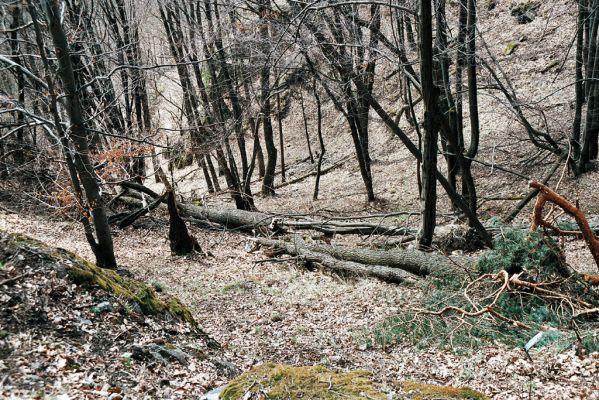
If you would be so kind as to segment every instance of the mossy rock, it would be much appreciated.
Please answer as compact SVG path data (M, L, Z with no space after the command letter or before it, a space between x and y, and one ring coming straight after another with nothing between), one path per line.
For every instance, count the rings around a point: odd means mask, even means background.
M402 383L402 389L406 392L410 393L410 399L419 400L442 400L440 399L449 400L463 399L466 400L484 400L488 399L485 395L469 388L459 388L448 386L441 386L429 384L425 384L409 381Z
M55 268L59 274L66 274L74 283L82 285L96 285L121 300L131 303L137 303L145 315L169 314L174 317L185 321L195 326L197 325L190 312L176 297L165 295L158 296L152 286L140 281L119 275L118 271L98 267L94 264L71 252L66 250L49 246L42 242L22 234L9 234L0 230L0 234L4 239L3 246L29 247L39 257L55 263Z
M540 7L541 3L535 0L528 0L515 4L513 4L510 9L511 15L515 17L520 24L524 24L532 22L535 18Z
M220 395L220 399L227 400L252 399L253 395L268 399L296 399L300 398L311 399L387 399L386 394L376 388L371 379L371 373L364 371L355 371L343 373L333 372L322 366L309 366L295 367L277 364L264 364L254 368L238 377L229 383Z

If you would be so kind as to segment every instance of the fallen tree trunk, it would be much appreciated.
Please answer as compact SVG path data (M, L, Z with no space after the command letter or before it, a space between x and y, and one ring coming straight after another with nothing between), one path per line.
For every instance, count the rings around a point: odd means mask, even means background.
M115 221L114 221L120 229L123 229L134 223L137 219L145 215L149 212L153 210L160 205L161 202L166 198L166 194L165 194L153 200L155 201L146 207L141 208L129 214L127 214ZM111 219L108 220L112 223Z
M199 219L204 219L214 223L217 223L228 229L246 231L251 231L255 230L262 231L267 231L273 217L271 215L259 212L253 212L236 209L218 209L193 205L189 204L179 203L179 209L183 216L191 217Z
M307 220L305 221L292 221L274 218L273 222L273 226L285 229L310 230L316 230L328 234L349 234L372 235L387 235L391 236L400 235L406 235L413 233L409 228L391 225L372 224L359 222L342 222L320 221Z
M183 203L179 203L178 207L182 216L208 221L219 224L228 229L250 232L256 231L264 233L271 231L280 233L292 230L313 230L322 232L328 235L341 234L377 235L398 236L415 234L410 228L394 225L384 225L380 223L370 223L358 221L354 222L346 222L334 220L326 220L322 221L306 219L302 220L292 220L285 217L259 212L254 212L236 209L219 209ZM133 197L136 192L132 192L127 196L121 196L120 201L130 206L138 206L142 203ZM150 191L143 192L152 196Z
M415 250L393 249L395 250L384 250L357 248L353 248L342 246L335 246L315 244L307 244L302 239L302 248L315 253L325 254L341 260L374 266L383 266L394 269L399 269L422 277L432 274L436 274L452 272L463 273L465 269L469 269L472 264L472 260L468 258L463 257L455 261L446 256L435 253L427 253ZM257 239L258 243L271 245L273 241ZM460 268L461 264L465 267Z
M387 282L397 283L408 282L412 283L417 281L416 276L400 269L392 268L380 265L367 265L351 261L340 260L328 254L314 251L298 236L295 236L293 242L282 241L262 238L255 238L257 243L274 248L275 250L282 251L290 255L299 257L308 262L318 263L324 267L339 272L347 272L358 275L365 276L372 276Z
M286 232L290 230L315 230L330 235L334 234L389 235L401 236L411 234L410 230L404 227L389 225L373 224L358 222L340 222L305 220L301 221L291 220L265 213L247 211L235 209L217 209L181 203L179 209L183 215L199 219L206 219L212 222L220 224L229 229L235 229L245 231L251 231L256 230L262 232L270 231L279 232Z

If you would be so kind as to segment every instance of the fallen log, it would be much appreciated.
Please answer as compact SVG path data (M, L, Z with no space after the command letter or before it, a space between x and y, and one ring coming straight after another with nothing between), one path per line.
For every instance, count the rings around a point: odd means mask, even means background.
M363 223L359 222L343 222L321 221L308 220L300 221L293 221L274 218L272 225L275 227L280 227L284 229L309 230L316 230L328 234L348 234L371 235L387 235L391 236L400 235L408 235L415 232L407 228L399 226Z
M268 226L271 222L273 217L271 215L259 212L253 212L236 209L219 209L193 205L191 204L179 203L179 210L183 216L207 220L214 223L217 223L228 229L246 231L251 231L255 230L264 231L268 231Z
M395 236L414 235L414 231L408 228L396 225L384 225L380 223L370 223L358 221L352 222L346 222L335 220L325 220L321 221L308 219L298 220L261 212L254 212L236 209L218 209L179 202L178 206L181 216L191 218L208 221L219 224L228 229L250 232L257 231L265 233L269 231L280 233L292 230L315 230L329 235L340 234L379 235ZM118 200L130 206L136 206L142 203L134 198L137 192L131 192L127 196L123 196ZM148 195L152 196L151 192L143 191ZM129 190L134 189L129 184Z
M424 277L431 274L452 273L450 272L463 273L465 269L470 269L473 263L471 259L464 257L455 260L441 254L433 253L427 253L415 250L396 249L390 250L367 249L361 248L354 248L343 246L336 246L316 244L308 244L302 241L302 247L309 251L328 255L340 260L355 262L360 264L384 266L389 268L402 270L418 276ZM262 243L258 238L258 243Z
M357 222L350 222L303 220L299 221L286 219L275 215L259 212L253 212L235 209L218 209L181 203L178 207L184 216L208 220L213 223L217 223L227 228L245 231L259 231L263 232L270 231L281 233L291 230L314 230L330 235L334 234L389 235L401 236L408 235L413 232L407 228L393 225L386 225Z
M126 189L130 189L138 191L146 194L154 198L156 198L160 197L160 195L151 189L141 184L133 182L127 181L122 181L124 182L120 182L120 186Z
M127 214L118 219L119 220L114 221L120 229L124 229L132 224L138 219L154 209L159 206L166 196L166 194L154 199L154 202L145 207L143 207L129 214ZM113 223L112 221L109 222Z
M282 241L263 238L257 238L253 240L262 245L271 247L278 251L282 251L290 255L300 257L306 262L317 263L328 269L364 276L372 276L387 282L396 283L413 283L417 281L417 276L403 270L381 265L367 265L351 261L340 260L328 254L318 252L311 250L307 244L298 236L294 236L293 242Z

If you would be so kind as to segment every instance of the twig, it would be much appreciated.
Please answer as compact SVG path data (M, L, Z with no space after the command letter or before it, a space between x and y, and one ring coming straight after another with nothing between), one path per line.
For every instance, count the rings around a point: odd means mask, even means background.
M21 274L11 278L6 279L0 282L0 286L16 281L30 274L31 273L27 272L22 274Z

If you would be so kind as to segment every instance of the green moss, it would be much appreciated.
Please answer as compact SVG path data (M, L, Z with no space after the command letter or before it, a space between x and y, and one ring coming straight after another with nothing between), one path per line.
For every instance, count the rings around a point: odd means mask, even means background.
M516 41L509 41L504 48L503 52L505 56L506 55L509 55L513 53L515 49L519 46L519 43Z
M179 300L171 296L165 295L158 296L152 286L140 281L121 276L114 270L102 268L67 250L51 247L37 240L21 234L9 234L6 236L18 246L26 246L34 248L39 256L53 262L57 263L57 268L63 270L74 283L81 285L96 285L120 299L137 303L145 314L151 315L167 313L190 323L195 326L196 322L187 308L183 306Z
M441 386L429 384L425 384L408 381L402 384L404 391L411 392L415 392L415 397L410 397L416 400L437 399L462 399L485 400L488 398L481 393L468 388L457 388L449 386Z
M276 364L263 364L243 374L229 383L222 393L220 398L224 400L236 400L244 398L247 393L264 393L267 399L295 399L299 398L314 399L386 399L386 395L374 387L370 373L366 371L355 371L344 373L335 373L322 366L312 366L294 367Z

